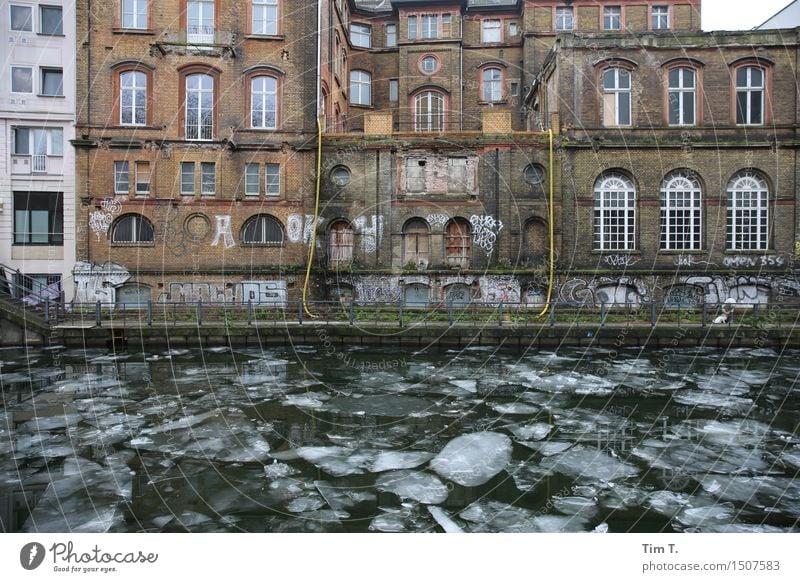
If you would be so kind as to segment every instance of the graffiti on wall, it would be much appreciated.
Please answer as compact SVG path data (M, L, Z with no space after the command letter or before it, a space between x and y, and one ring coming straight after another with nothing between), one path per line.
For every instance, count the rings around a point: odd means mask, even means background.
M90 213L89 218L89 227L95 234L98 241L101 239L101 236L107 233L115 217L121 210L121 203L117 200L111 197L105 197L101 203L101 209Z
M722 260L725 267L733 268L752 267L781 267L785 265L785 261L783 257L772 255L753 256L741 255L727 256Z
M224 242L224 247L227 249L234 247L236 243L231 230L231 215L216 215L216 230L214 238L211 243L211 247L215 247L219 245L221 241Z
M368 253L372 253L376 251L383 234L383 217L378 215L372 215L371 217L361 216L355 219L354 224L355 231L361 235L361 247L363 252Z
M709 262L710 261L698 260L694 255L678 255L673 258L673 264L678 267L708 266L715 266L715 263Z
M314 215L291 214L287 221L287 237L291 243L300 243L301 241L306 245L310 244L315 228ZM317 221L316 225L321 226L327 220L321 216Z
M131 273L123 266L112 262L108 262L101 265L87 262L77 262L73 270L73 274L76 288L75 301L79 303L93 303L99 301L103 303L112 303L116 301L116 289L128 281L131 277Z
M606 255L601 258L608 265L614 267L629 267L634 265L642 259L635 259L632 255L622 254L615 254L613 255Z
M167 291L160 294L157 299L157 303L191 303L199 301L218 303L238 303L245 304L251 301L255 304L285 307L287 300L287 286L285 281L245 281L238 283L206 283L173 281L166 286Z
M474 244L483 249L488 254L492 254L498 234L504 226L501 220L496 220L493 216L481 215L471 215L470 220L473 230L473 240Z
M448 221L450 217L447 214L438 213L434 214L429 214L427 217L427 222L432 226L439 227L443 227Z
M521 298L519 281L516 277L509 275L507 276L485 276L480 278L480 298L484 301L492 304L507 303L519 303Z
M601 303L620 305L633 305L652 300L655 285L642 278L634 277L601 277L592 279L573 278L557 285L559 301L573 305L597 305Z

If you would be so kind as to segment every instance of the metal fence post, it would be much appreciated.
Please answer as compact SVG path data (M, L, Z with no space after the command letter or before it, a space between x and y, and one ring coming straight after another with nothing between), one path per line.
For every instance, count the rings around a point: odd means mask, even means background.
M398 301L399 315L399 325L402 329L403 325L403 299L402 294Z
M44 317L45 323L49 324L50 320L50 300L46 299L44 303Z
M147 305L147 325L151 327L153 323L153 315L152 300L148 300Z
M249 299L247 305L247 319L248 325L252 325L253 308L252 303L252 299Z
M501 302L498 307L498 326L502 328L503 322L503 303Z
M556 310L556 305L558 305L554 302L551 302L550 307L550 327L554 327L555 322Z
M706 327L707 323L707 305L704 301L702 307L702 327Z
M298 322L301 326L303 323L303 301L299 299L298 304Z
M202 325L203 310L202 309L202 299L199 299L197 303L197 318L198 326Z
M601 303L601 318L600 325L602 328L605 324L606 316L606 304L603 300Z
M448 322L451 327L453 324L453 302L452 297L448 302Z
M96 301L95 308L95 322L97 326L101 326L102 324L101 303L100 301Z
M651 303L651 327L656 327L657 315L656 302L654 301L652 302Z
M355 300L351 298L349 305L349 324L352 325L354 324L354 320L355 316L354 310Z

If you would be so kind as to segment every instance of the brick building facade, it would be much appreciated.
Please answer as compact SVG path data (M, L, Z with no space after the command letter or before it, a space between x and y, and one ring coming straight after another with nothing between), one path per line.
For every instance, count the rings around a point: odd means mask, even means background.
M296 0L133 2L121 0L88 11L88 2L79 3L78 104L77 150L79 297L80 301L293 300L299 298L311 245L315 245L311 292L314 298L425 302L437 300L540 303L546 294L550 244L550 183L554 194L552 234L558 264L554 299L573 302L724 301L728 296L760 302L794 290L797 96L797 33L701 34L698 1L415 0ZM317 115L323 132L318 218L315 222Z

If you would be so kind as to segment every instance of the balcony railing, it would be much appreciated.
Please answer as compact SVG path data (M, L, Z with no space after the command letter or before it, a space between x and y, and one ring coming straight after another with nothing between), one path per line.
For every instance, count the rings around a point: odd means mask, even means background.
M32 173L47 173L47 155L32 155Z
M215 44L215 30L214 26L208 25L187 25L186 38L187 44Z

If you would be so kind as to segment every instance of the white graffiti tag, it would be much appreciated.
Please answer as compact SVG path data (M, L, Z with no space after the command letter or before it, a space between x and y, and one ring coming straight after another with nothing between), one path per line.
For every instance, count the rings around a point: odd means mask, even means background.
M114 198L106 197L101 203L102 210L92 212L89 217L89 226L95 234L98 242L102 235L107 233L113 221L114 216L121 211L121 203Z
M487 216L471 215L470 222L473 228L473 242L489 254L493 252L498 233L503 229L503 222L491 216Z
M427 219L428 223L432 226L437 226L442 227L446 224L450 217L446 214L428 214Z
M383 227L383 216L372 215L368 224L367 217L363 216L358 217L354 222L356 232L361 233L361 247L364 252L369 253L375 252L377 248L378 242L382 237Z
M227 250L235 246L235 241L231 229L231 219L230 215L216 215L216 231L215 236L210 246L218 246L221 240L224 241L224 245Z
M315 228L314 215L307 215L293 214L289 216L287 223L287 237L291 243L297 243L302 242L306 245L310 244ZM321 217L317 222L320 226L324 223L326 219Z

